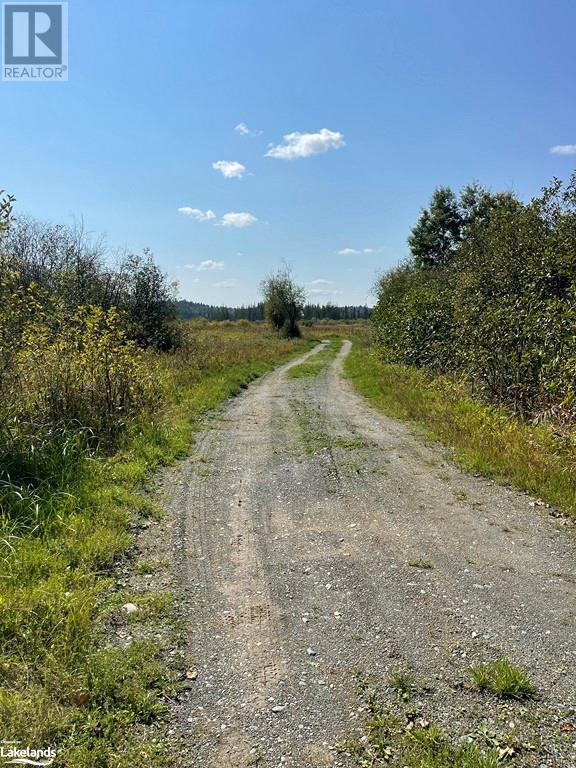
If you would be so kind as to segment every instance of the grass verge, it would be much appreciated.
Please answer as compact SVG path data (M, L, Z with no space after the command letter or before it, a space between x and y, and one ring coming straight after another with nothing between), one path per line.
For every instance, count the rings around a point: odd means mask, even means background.
M163 384L166 405L156 418L138 421L114 456L103 457L66 443L57 456L52 445L53 474L41 485L27 489L6 486L0 489L4 495L20 494L10 510L21 510L21 520L0 519L0 718L2 739L18 741L18 748L57 748L54 768L124 768L135 765L169 766L174 763L156 727L181 684L182 664L176 657L171 663L158 645L145 639L129 640L121 647L110 642L106 626L129 626L160 611L169 622L170 601L167 595L138 596L140 612L128 617L120 606L129 601L116 577L116 564L132 550L132 531L144 518L160 514L142 492L151 470L187 453L203 414L248 385L251 380L314 345L311 341L285 342L259 328L231 324L216 328L198 325L185 351L148 360ZM0 518L6 513L0 505Z
M390 416L425 428L427 435L450 447L458 464L467 471L488 476L533 494L571 515L576 516L576 462L574 458L574 438L558 434L550 424L531 425L516 419L503 409L485 405L473 399L461 385L445 378L433 378L420 369L382 363L377 360L365 340L359 338L344 363L345 372L359 393L363 394L376 407Z

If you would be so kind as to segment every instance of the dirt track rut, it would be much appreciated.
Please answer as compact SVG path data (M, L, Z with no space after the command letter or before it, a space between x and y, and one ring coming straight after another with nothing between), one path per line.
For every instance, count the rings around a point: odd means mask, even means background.
M286 376L291 362L259 380L212 416L192 455L173 475L167 503L174 522L174 552L191 656L200 674L175 709L173 729L181 741L176 762L183 766L209 768L348 765L334 747L360 724L356 675L372 673L385 681L387 668L409 666L426 685L424 706L430 716L457 738L488 717L496 729L500 720L538 721L547 766L564 765L571 745L552 743L563 718L575 712L574 567L576 547L573 539L531 505L529 497L463 473L445 460L443 450L416 437L408 428L375 412L341 376L342 360L351 345L345 342L337 359L317 376L296 379ZM528 668L542 695L542 702L526 707L521 717L469 689L470 664L505 656Z

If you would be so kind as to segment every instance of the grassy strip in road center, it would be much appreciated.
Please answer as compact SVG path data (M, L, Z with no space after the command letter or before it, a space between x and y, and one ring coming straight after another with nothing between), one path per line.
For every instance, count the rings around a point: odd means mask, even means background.
M321 351L311 356L301 363L289 369L287 375L292 378L302 378L316 376L326 368L336 357L341 347L342 341L338 338L332 338Z

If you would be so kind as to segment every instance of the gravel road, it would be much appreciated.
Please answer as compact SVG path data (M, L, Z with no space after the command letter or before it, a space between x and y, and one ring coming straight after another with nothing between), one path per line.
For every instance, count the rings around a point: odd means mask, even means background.
M205 768L349 766L336 747L348 734L360 731L363 714L357 691L357 675L373 674L385 683L389 668L411 669L420 684L415 703L456 740L483 724L497 732L514 730L520 739L532 739L536 750L528 750L520 765L571 766L574 759L573 738L562 725L575 716L575 542L569 528L527 496L459 471L445 456L445 450L416 436L409 428L374 411L342 375L342 362L351 345L345 341L337 358L315 377L291 378L285 374L298 360L264 376L210 417L191 457L165 477L164 496L172 524L172 547L190 655L198 674L174 708L172 732L179 742L175 764ZM470 666L504 656L527 668L542 697L529 704L505 703L472 688Z

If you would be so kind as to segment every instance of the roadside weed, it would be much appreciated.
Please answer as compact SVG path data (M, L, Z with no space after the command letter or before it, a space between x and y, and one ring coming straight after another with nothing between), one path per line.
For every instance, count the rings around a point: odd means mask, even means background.
M414 673L410 670L406 668L392 668L387 672L388 683L391 688L394 689L399 697L404 700L408 700L418 689L418 685Z
M519 667L512 665L508 659L504 658L493 662L472 667L472 675L474 682L480 689L487 690L502 698L525 699L537 698L537 692L526 672Z

